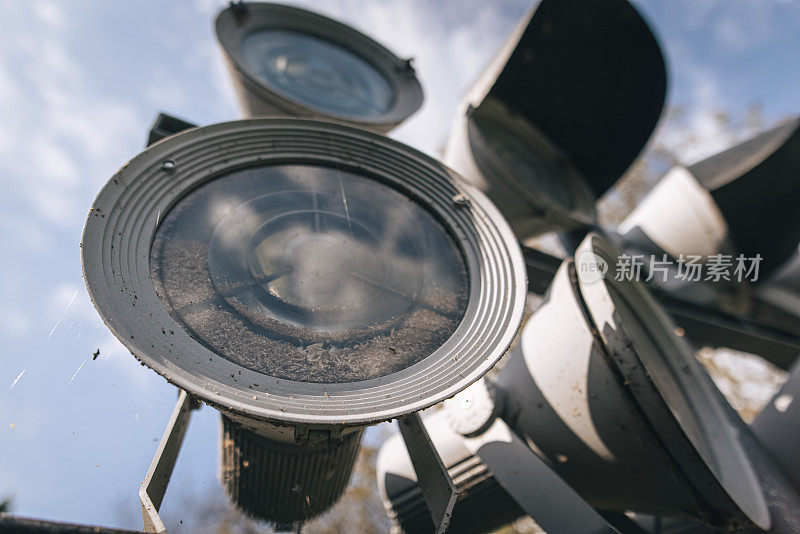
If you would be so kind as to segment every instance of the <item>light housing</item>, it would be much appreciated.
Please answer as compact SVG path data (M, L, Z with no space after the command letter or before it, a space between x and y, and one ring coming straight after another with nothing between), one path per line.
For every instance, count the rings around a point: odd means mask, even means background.
M795 216L800 200L800 118L795 117L709 158L689 166L688 171L708 190L727 221L730 231L730 236L737 251L748 257L762 256L762 272L767 275L784 263L795 251L800 240L800 217Z
M800 172L800 118L793 118L717 154L686 167L676 167L669 171L619 226L618 231L627 247L655 253L667 253L676 258L682 255L742 254L747 258L761 257L759 268L760 278L765 278L778 271L790 269L800 241L800 218L793 215L800 200L800 188L797 177Z
M756 293L759 298L791 314L795 317L800 318L800 243L792 255L777 269L758 283Z
M552 230L566 230L596 225L595 201L618 180L640 152L656 124L663 105L666 88L666 74L662 54L650 29L633 7L624 0L585 3L578 0L543 0L523 21L462 100L447 147L445 162L486 193L497 204L521 239ZM507 148L500 153L497 148L505 144Z
M215 25L217 38L226 60L245 117L272 116L287 116L325 118L385 133L414 113L422 105L423 93L410 61L399 58L378 43L354 29L324 16L295 7L269 3L250 2L232 5L218 14Z
M276 481L288 493L314 463L307 456L317 454L339 470L328 476L343 489L355 456L338 448L359 446L353 435L365 426L419 410L448 398L481 377L505 352L521 322L527 285L522 254L512 232L492 204L440 163L403 145L373 133L336 124L300 119L253 119L196 128L168 137L138 155L113 176L97 197L86 220L82 244L83 271L90 297L109 328L143 363L195 397L221 411L226 425L223 472L229 489L236 499L244 467L262 465L255 456L263 453L282 458L286 444L299 445L306 457ZM374 295L363 301L355 289L338 302L333 277L364 266L343 258L353 248L314 248L304 226L316 213L325 219L321 232L347 247L368 238L390 247L378 255L378 267L395 268L379 259L389 254L413 260L415 252L402 247L393 252L391 247L416 234L414 227L424 219L430 220L429 239L447 240L463 266L463 299L450 331L417 330L417 344L391 345L393 336L400 336L414 312L400 311L396 323L359 332L359 343L382 346L370 356L380 363L417 350L405 364L331 380L330 375L311 376L311 367L330 358L342 348L358 353L343 333L352 329L325 318L321 327L313 321L297 336L258 324L259 315L297 328L298 316L315 319L314 306L372 306ZM328 507L340 496L333 490L296 517L279 515L269 503L249 513L283 523L302 521ZM305 356L294 370L282 373L258 363L281 361L256 342L286 344ZM213 254L217 237L246 251L246 269L214 272L217 261L235 262L235 255ZM292 262L293 278L276 289L260 270L277 258ZM220 288L229 272L244 277L245 298L242 310ZM363 233L361 214L385 211L384 233ZM435 271L459 269L436 248L431 248ZM280 196L292 182L300 199L285 204ZM435 304L415 296L416 309L434 310ZM415 290L426 298L442 297L434 287ZM302 501L311 491L312 482L295 496ZM391 217L408 207L413 218ZM317 294L335 300L324 303L312 301ZM218 310L225 310L231 323L219 320ZM215 336L220 333L233 339L221 344ZM191 314L212 319L191 323ZM311 215L288 225L304 210ZM267 300L249 304L251 294ZM306 292L302 284L309 283L318 290ZM165 280L177 273L181 278L174 283ZM400 278L414 282L408 271ZM371 197L377 189L385 197Z
M554 469L597 509L695 517L719 526L769 528L770 519L758 479L737 436L736 426L714 387L683 338L640 282L616 279L614 248L592 233L577 250L575 263L567 260L560 268L549 290L546 303L530 318L522 331L520 342L496 380L507 399L504 417L533 450L550 461Z

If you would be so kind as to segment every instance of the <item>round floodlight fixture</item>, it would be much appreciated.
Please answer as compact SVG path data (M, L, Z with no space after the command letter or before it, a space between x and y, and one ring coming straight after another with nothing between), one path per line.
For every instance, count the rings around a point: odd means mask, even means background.
M676 166L667 173L622 222L617 229L626 247L658 254L666 253L675 258L685 255L699 256L705 260L710 256L724 252L731 252L728 224L708 191L683 166Z
M500 102L487 98L478 108L469 107L457 123L451 137L446 156L446 162L473 184L482 190L499 207L519 238L524 239L552 231L567 230L596 224L595 196L588 184L574 165L536 128L520 115L512 113Z
M800 118L794 117L754 137L688 167L688 171L707 189L728 224L731 239L737 251L751 258L758 254L763 258L761 270L765 275L776 270L793 254L800 239L800 220L795 213L800 197L800 189L797 178L800 171Z
M333 503L346 485L362 427L417 411L449 398L482 376L504 354L521 322L526 290L524 264L518 243L494 206L443 165L403 145L372 133L342 125L299 119L254 119L214 125L183 132L153 145L122 168L101 190L87 218L82 241L83 271L91 298L107 325L138 359L174 384L222 412L224 421L223 472L226 485L241 507L254 515L285 523L305 520ZM257 484L269 495L291 494L300 504L275 507L275 499L244 498L244 490ZM328 465L324 480L337 487L302 504L320 484L308 472ZM292 468L267 476L267 470L277 462Z
M354 29L318 14L294 7L267 3L240 3L223 10L216 19L216 34L228 64L241 105L247 117L283 115L332 119L384 133L389 131L421 107L423 93L409 60L400 59L378 43Z
M759 270L763 278L776 274L789 264L800 240L800 219L793 215L800 196L796 178L800 169L800 118L794 118L728 149L687 167L676 166L666 174L619 226L618 230L626 247L655 254L668 253L675 258L681 255L697 255L705 258L718 254L740 254L748 258L760 257Z
M555 470L598 509L698 517L714 525L769 527L770 519L758 479L741 444L729 413L687 344L641 283L617 277L615 269L617 253L604 241L591 233L578 249L574 261L563 262L550 288L547 301L524 326L520 343L498 377L497 385L505 394L507 403L505 417L536 452L550 460Z
M666 89L666 74L663 58L654 35L634 7L625 0L612 0L588 4L579 0L542 0L523 19L462 99L446 149L445 162L488 195L508 219L520 239L524 239L552 231L565 232L597 226L595 202L618 180L643 148L660 115Z

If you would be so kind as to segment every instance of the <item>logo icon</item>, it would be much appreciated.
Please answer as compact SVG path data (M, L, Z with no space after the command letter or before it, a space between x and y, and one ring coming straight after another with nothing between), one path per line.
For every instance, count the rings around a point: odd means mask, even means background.
M584 283L594 283L603 279L608 270L608 263L601 257L589 250L585 250L579 254L576 260L576 268Z

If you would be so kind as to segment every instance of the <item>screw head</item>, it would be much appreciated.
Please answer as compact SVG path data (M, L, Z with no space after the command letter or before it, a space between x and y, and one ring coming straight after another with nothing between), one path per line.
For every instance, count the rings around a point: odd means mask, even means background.
M162 170L169 172L174 170L176 168L176 164L175 161L171 160L165 160L162 164L161 166Z
M469 201L468 200L463 194L459 193L452 197L453 202L458 206L464 206L468 205Z

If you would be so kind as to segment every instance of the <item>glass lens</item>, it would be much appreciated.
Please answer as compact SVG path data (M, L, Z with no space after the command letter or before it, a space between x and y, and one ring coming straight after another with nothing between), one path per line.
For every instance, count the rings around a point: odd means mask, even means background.
M474 124L479 130L487 146L515 177L534 191L541 194L564 208L569 209L573 207L572 195L563 170L559 168L552 155L542 155L541 147L529 141L524 134L520 134L516 129L512 129L498 121L489 119L483 114L475 114L473 118Z
M451 236L433 215L412 199L375 180L333 168L302 165L278 165L240 171L202 185L176 204L159 225L151 251L151 269L156 289L171 315L205 346L228 359L261 373L297 381L346 382L374 378L401 370L429 356L451 336L463 317L468 297L468 279L464 258Z
M322 112L357 118L381 116L389 112L394 104L395 93L387 78L375 67L357 55L333 43L302 33L273 29L264 29L249 34L243 39L242 48L244 63L253 74L288 97Z

